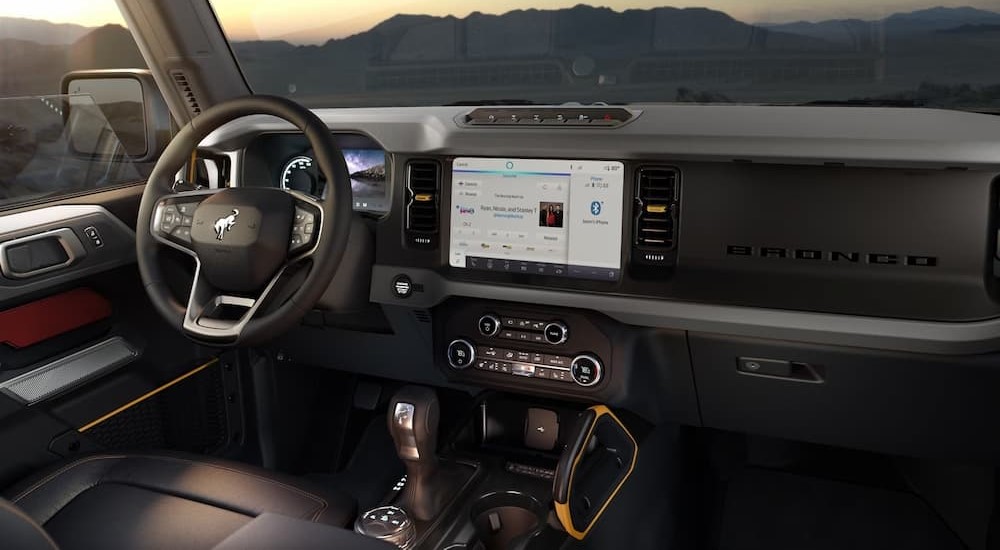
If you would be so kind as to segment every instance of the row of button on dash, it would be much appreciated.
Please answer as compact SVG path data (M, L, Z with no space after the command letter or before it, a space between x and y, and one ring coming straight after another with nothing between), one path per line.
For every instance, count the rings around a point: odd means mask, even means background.
M492 347L480 346L477 351L477 355L481 357L493 359L500 359L508 361L514 361L567 369L570 367L572 361L571 357L513 350Z
M475 366L476 369L507 374L573 383L574 381L568 369L546 367L539 365L502 361L487 359L481 359L476 361Z

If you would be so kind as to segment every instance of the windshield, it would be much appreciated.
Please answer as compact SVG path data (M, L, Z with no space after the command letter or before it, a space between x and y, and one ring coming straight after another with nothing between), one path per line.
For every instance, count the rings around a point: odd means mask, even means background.
M284 95L311 106L403 106L466 103L642 103L667 102L796 104L805 103L846 103L984 110L1000 109L1000 1L967 0L927 2L919 0L705 0L697 4L674 4L660 0L611 0L600 7L553 0L538 0L470 3L451 0L408 2L378 0L213 0L213 4L246 77L255 92Z

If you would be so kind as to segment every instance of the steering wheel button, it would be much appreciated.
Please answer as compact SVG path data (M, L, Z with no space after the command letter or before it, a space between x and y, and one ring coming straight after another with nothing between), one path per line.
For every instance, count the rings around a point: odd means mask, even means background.
M304 229L304 233L308 235L312 234L314 230L314 223L309 223L305 224Z
M191 242L191 232L190 228L186 227L179 227L174 229L171 235L186 242Z

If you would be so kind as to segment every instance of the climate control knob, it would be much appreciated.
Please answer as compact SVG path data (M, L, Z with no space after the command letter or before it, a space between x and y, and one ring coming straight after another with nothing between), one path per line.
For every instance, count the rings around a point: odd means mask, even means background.
M567 342L569 330L566 325L560 322L551 322L544 327L544 338L546 342L552 345L558 345Z
M496 315L486 314L479 318L478 327L479 332L484 336L491 337L495 336L499 333L501 325L500 319Z
M474 363L476 356L475 346L467 340L461 339L456 339L450 343L447 349L447 359L450 366L455 369L461 370L469 367Z
M603 366L601 362L597 357L587 354L583 354L575 357L571 363L571 371L570 373L575 383L583 387L591 387L599 383L603 376Z

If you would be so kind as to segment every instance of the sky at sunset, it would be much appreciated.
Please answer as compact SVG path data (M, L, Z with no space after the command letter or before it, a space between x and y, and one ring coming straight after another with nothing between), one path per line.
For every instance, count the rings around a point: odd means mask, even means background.
M465 16L474 11L497 14L511 10L528 8L555 9L571 7L581 0L495 0L484 2L464 0L212 0L227 32L233 40L282 39L303 43L322 42L329 38L346 36L367 30L379 22L399 13ZM592 3L618 10L664 6L686 7L699 6L723 11L744 22L780 22L854 17L876 19L898 12L938 6L970 6L1000 11L1000 0L690 0L681 2L669 0L604 0ZM0 16L21 17L96 26L108 23L123 23L114 0L32 0L21 2L5 0L0 3Z

